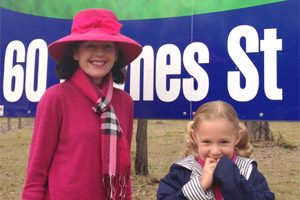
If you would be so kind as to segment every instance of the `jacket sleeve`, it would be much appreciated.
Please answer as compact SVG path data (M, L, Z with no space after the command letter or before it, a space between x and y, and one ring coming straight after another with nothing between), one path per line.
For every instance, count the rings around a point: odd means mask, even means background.
M171 166L170 171L160 182L160 183L157 194L157 199L160 200L187 200L185 199L192 200L210 200L214 199L214 196L212 191L211 190L205 191L201 188L200 183L199 176L194 176L196 177L191 178L191 171L179 165L175 164Z
M237 200L241 199L246 200L274 200L275 198L274 194L270 190L268 186L267 182L265 178L257 169L254 164L253 167L249 180L248 180L243 176L241 175L237 165L227 158L223 157L219 161L214 173L214 179L215 183L221 184L222 188L222 193L224 200Z
M184 195L182 191L184 184L188 182L191 174L191 172L187 169L175 164L173 164L170 169L169 173L162 179L161 179L157 192L157 200L185 200L187 199Z
M34 126L28 164L25 184L22 196L22 200L30 200L32 199L39 200L45 199L48 180L48 171L51 165L54 153L56 149L59 134L61 119L61 115L56 111L61 110L60 102L55 96L52 92L46 92L45 94L38 104Z
M128 113L127 134L127 141L129 149L129 153L130 159L131 161L131 154L130 156L131 148L132 137L133 127L133 102L130 98L130 103L127 104L128 108ZM125 199L127 200L131 200L132 198L132 182L131 171L129 170L130 177L129 178L127 184L126 190L126 194ZM131 162L130 163L131 165ZM130 168L131 170L131 167Z

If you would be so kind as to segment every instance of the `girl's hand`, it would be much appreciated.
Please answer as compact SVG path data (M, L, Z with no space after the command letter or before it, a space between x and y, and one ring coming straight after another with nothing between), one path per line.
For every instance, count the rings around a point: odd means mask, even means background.
M213 180L213 174L218 162L219 161L212 158L208 158L205 160L205 164L203 172L200 178L200 184L203 190L205 191L212 186Z

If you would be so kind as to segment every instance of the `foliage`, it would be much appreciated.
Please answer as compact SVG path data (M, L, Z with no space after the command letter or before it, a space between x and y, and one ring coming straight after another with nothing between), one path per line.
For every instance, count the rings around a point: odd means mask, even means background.
M88 0L84 1L80 0L67 1L59 0L2 0L0 3L1 7L6 8L20 12L41 16L45 16L49 17L71 19L75 13L82 9L91 8L98 8L100 7L110 9L117 13L118 17L123 20L136 19L143 19L160 18L182 16L189 16L195 14L209 13L229 10L248 7L265 4L284 1L285 0L229 0L220 0L216 1L206 0L163 0L165 1L157 0L116 0L112 1L102 0Z
M281 133L279 133L279 136L277 140L277 144L280 146L285 147L283 148L293 149L297 148L298 145L292 143L288 141L283 137Z

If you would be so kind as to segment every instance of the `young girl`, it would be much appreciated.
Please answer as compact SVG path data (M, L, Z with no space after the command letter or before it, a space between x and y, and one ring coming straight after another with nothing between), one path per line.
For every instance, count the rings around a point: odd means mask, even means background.
M257 163L253 160L248 158L252 152L252 147L249 141L247 129L240 123L236 112L230 104L222 101L213 101L204 104L196 111L193 121L187 124L187 134L185 158L177 163L172 165L169 172L160 182L157 194L157 199L173 199L214 200L237 200L241 199L254 200L272 200L276 198L269 188L266 180L262 174L257 170Z

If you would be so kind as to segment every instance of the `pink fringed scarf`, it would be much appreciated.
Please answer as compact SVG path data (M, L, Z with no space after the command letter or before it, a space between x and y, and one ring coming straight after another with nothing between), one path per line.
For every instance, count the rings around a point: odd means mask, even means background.
M124 199L125 197L127 179L129 178L128 169L124 169L120 163L120 158L123 158L127 156L124 151L118 151L120 145L126 145L125 139L122 133L122 130L117 117L114 111L114 109L110 103L113 93L113 82L111 74L107 75L102 81L101 88L97 87L88 77L79 66L77 71L72 75L71 81L88 99L95 103L94 107L91 107L93 111L99 114L100 118L101 140L101 151L102 175L104 187L106 194L106 199L111 200L120 199Z
M216 200L220 200L224 199L222 197L222 190L221 185L215 185L213 189L215 197ZM200 158L198 158L197 162L198 160L198 162L202 167L203 169L205 165L205 161ZM234 153L231 159L234 163L237 157L235 153Z

